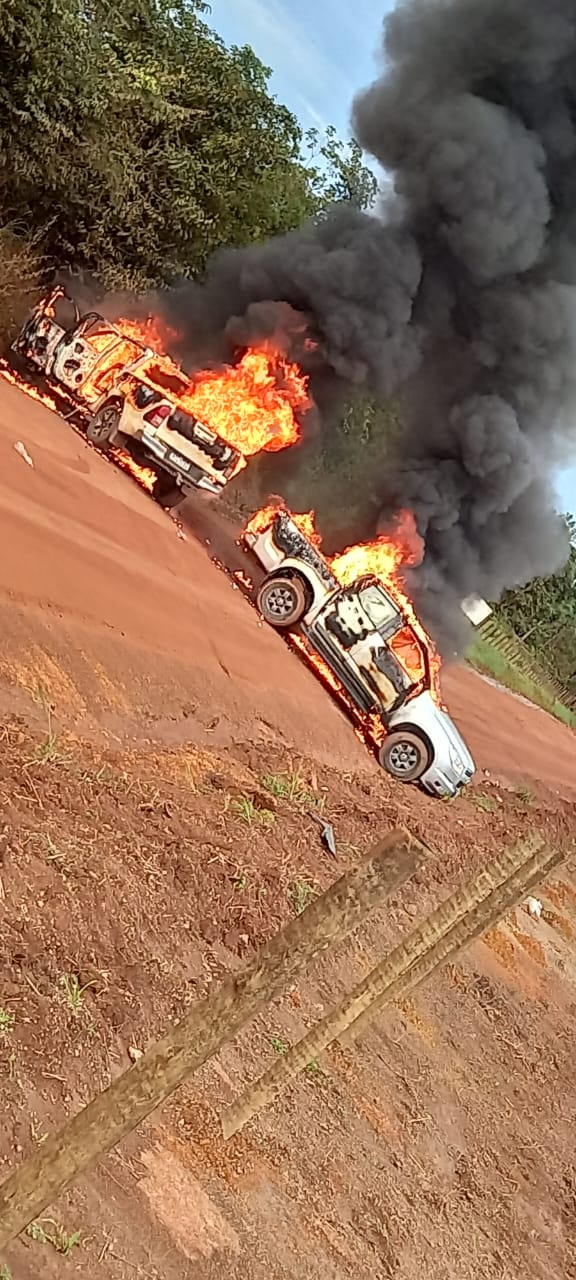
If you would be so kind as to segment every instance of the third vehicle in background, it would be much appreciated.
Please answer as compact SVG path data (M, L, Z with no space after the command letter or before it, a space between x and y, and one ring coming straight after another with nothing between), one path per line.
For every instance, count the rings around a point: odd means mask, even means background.
M60 287L38 305L12 345L14 351L26 365L75 406L88 438L105 452L115 446L126 451L139 466L149 468L154 477L152 494L164 507L176 506L189 493L198 490L217 495L245 465L244 457L214 431L181 406L189 383L177 366L94 311L81 316L76 305Z

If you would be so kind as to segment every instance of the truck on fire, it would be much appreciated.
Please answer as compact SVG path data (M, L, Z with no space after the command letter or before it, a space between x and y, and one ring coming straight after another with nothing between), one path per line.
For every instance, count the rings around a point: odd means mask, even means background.
M135 463L154 474L152 494L165 507L175 506L190 492L198 490L217 495L246 464L242 454L207 425L182 407L189 383L177 365L122 328L93 311L81 316L75 303L60 286L36 307L13 343L13 352L73 406L89 440L105 452L116 447L128 453Z
M476 767L461 735L440 701L434 645L387 580L386 585L374 574L366 574L343 586L314 542L285 508L277 507L258 514L247 524L241 539L267 573L257 595L257 607L267 623L284 632L298 633L314 666L329 677L375 747L379 763L392 776L404 782L418 782L434 796L454 796L471 780Z

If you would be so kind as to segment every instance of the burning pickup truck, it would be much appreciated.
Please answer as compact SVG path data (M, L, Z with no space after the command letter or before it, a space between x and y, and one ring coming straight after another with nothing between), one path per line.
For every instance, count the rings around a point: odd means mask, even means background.
M418 782L435 796L453 796L472 779L476 766L460 734L441 704L438 683L440 661L433 644L416 615L398 577L398 569L407 559L402 540L382 537L329 558L320 552L321 542L310 515L298 516L277 505L256 513L243 532L242 541L268 573L257 595L257 605L265 621L279 630L288 631L326 683L337 693L359 726L363 738L374 747L380 764L394 777L405 782Z
M118 326L94 312L80 316L75 304L59 287L35 309L13 344L14 352L77 408L88 438L104 451L115 450L117 456L133 460L138 477L146 477L153 494L166 508L177 504L191 491L202 490L215 495L246 465L242 452L185 407L190 381L168 357L160 355L140 340L136 325Z

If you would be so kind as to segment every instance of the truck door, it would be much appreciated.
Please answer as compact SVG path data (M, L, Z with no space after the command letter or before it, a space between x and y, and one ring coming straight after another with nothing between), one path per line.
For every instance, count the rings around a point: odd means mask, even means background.
M378 583L361 587L357 586L341 593L328 609L323 624L346 653L346 661L352 664L371 698L380 705L385 712L390 712L403 701L413 682L392 646L393 636L406 630L403 618L394 602Z

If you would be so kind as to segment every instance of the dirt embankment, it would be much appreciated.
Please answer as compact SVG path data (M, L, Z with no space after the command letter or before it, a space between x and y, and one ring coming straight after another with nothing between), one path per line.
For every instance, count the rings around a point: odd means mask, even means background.
M471 1274L480 1279L525 1275L526 1256L536 1280L566 1277L575 1227L572 1141L575 1088L572 1042L576 889L564 875L544 893L545 919L536 925L523 910L420 993L379 1018L357 1046L331 1049L275 1106L226 1146L219 1135L219 1114L284 1046L296 1038L456 883L529 827L557 842L574 827L574 808L487 786L448 807L359 772L347 774L276 747L272 774L269 749L248 742L225 748L115 751L88 747L63 734L34 735L22 722L5 725L0 770L1 837L0 1162L5 1171L129 1064L130 1051L145 1046L392 826L406 821L431 846L431 865L334 954L327 956L141 1130L49 1210L40 1240L25 1237L8 1252L14 1280L73 1275L208 1280L355 1276L437 1277ZM313 813L328 817L337 832L337 865L322 850ZM79 1233L68 1263L57 1251Z

